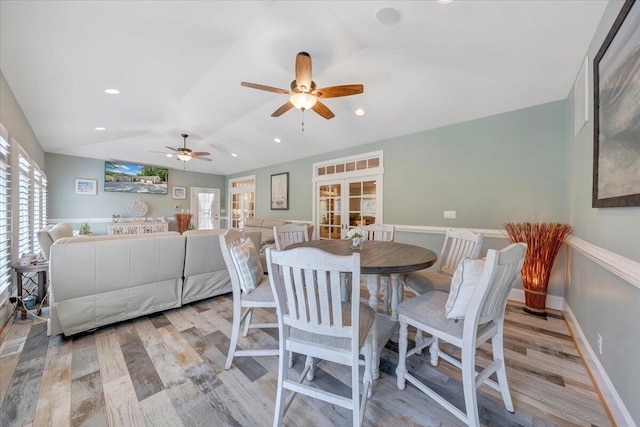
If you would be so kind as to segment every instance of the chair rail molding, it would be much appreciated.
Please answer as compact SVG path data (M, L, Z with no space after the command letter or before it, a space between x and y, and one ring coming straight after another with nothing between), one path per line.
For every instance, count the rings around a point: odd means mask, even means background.
M594 245L574 236L569 236L566 241L568 245L592 261L623 279L638 288L640 288L640 263Z
M638 288L640 288L640 263L627 258L607 250L585 241L571 234L564 243L574 249L595 263ZM397 232L421 233L432 234L445 234L448 229L455 229L460 227L419 226L415 225L395 225ZM488 238L502 238L507 239L506 231L495 229L479 229L471 228L472 231L482 233Z

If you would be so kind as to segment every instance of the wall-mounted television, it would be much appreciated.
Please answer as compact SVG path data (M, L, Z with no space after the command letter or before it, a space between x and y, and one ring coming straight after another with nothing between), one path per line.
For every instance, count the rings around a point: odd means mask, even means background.
M125 192L147 194L157 194L164 195L168 194L168 168L164 168L151 166L111 161L105 161L105 192Z

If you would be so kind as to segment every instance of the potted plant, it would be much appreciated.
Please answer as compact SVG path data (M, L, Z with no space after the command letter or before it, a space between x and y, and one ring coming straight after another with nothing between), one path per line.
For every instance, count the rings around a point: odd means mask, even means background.
M509 239L512 243L521 242L526 243L528 247L522 270L522 276L525 295L525 304L524 311L528 313L542 316L546 316L546 297L549 280L554 261L560 247L572 230L570 225L555 223L506 223L505 228Z
M84 222L80 225L79 230L79 234L82 235L90 235L91 233L90 227L88 223L89 222Z

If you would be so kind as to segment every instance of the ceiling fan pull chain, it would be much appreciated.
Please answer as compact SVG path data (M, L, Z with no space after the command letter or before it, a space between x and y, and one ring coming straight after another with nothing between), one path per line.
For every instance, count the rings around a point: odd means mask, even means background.
M301 122L302 120L301 127L301 131L304 132L304 115L305 109L303 109L305 108L301 109L301 113L302 117Z

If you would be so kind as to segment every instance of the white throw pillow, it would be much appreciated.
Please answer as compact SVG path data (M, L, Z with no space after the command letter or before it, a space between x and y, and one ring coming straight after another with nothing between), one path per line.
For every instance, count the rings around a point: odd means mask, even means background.
M231 252L234 263L236 265L240 282L241 289L246 293L248 293L257 287L264 273L262 267L256 248L251 239L247 238L241 243L231 247Z
M485 259L475 259L465 258L459 264L453 275L448 299L445 306L446 319L464 319L467 308L471 300L474 290L480 279L485 262Z

